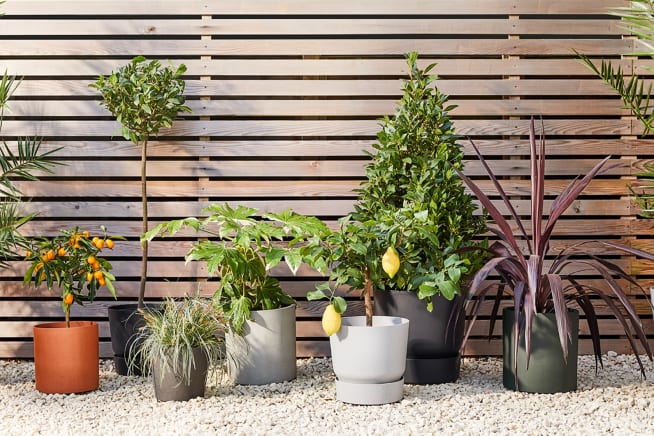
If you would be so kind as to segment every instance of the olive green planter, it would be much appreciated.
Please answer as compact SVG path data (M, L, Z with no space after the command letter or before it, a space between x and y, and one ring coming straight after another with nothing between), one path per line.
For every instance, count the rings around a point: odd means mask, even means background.
M534 315L531 338L531 353L528 370L526 366L526 359L524 331L520 333L519 345L517 359L517 374L518 382L516 387L514 372L514 357L512 352L514 312L514 308L504 308L503 313L503 383L505 388L522 392L539 393L554 393L575 391L577 387L577 369L578 347L579 315L578 311L569 309L568 313L571 325L572 339L568 344L568 352L567 363L564 359L559 338L555 315L554 313L543 314L539 313Z

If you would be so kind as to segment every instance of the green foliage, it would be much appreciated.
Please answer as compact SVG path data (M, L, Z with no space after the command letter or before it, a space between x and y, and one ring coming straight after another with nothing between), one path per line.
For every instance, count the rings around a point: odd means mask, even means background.
M147 171L147 147L149 136L158 134L162 127L171 127L179 112L192 112L186 105L184 96L185 82L181 76L186 70L184 63L175 69L168 66L164 67L158 60L147 61L145 57L139 56L132 59L130 63L111 73L108 77L100 76L95 83L88 85L99 91L103 99L100 104L108 109L122 125L123 136L137 145L141 144L141 191L142 213L142 234L148 231ZM144 241L142 249L141 275L138 304L139 308L143 307L147 276L148 243Z
M147 141L149 136L158 134L159 130L164 127L171 127L175 118L180 111L191 112L190 108L184 105L185 101L183 94L185 87L185 83L181 76L186 70L184 63L175 69L167 66L163 67L159 60L148 61L145 57L139 56L132 59L130 63L111 73L108 77L100 76L97 81L89 86L99 91L103 98L101 105L105 107L116 117L118 122L123 126L123 136L137 145L141 142Z
M24 283L33 283L36 289L44 282L51 291L57 284L61 289L62 307L68 323L70 308L72 303L81 304L94 301L99 288L106 285L108 289L115 298L116 294L113 284L115 278L110 272L113 266L107 259L100 257L101 249L97 248L89 232L77 228L69 230L61 230L61 235L51 238L35 239L30 241L31 246L25 258L31 264L24 276ZM99 239L124 239L119 236L108 236L103 225ZM72 295L73 300L70 304L66 303L67 295Z
M57 152L59 149L44 152L40 150L41 142L38 138L18 138L15 152L4 140L0 146L0 194L1 198L0 203L0 267L8 266L6 262L9 258L16 256L17 248L27 246L27 242L18 229L33 218L34 214L22 216L18 207L21 199L21 193L15 184L16 179L39 180L34 174L35 172L52 173L52 169L57 163L51 159L53 153ZM0 130L5 109L8 108L8 103L19 83L15 77L8 75L6 70L0 78Z
M334 267L331 278L338 284L345 284L358 289L364 287L367 272L376 290L397 290L414 291L432 307L431 297L438 295L451 299L461 292L460 283L480 265L481 254L474 249L479 245L472 239L486 228L483 214L475 215L476 206L455 171L463 169L463 154L448 113L454 107L448 104L448 97L432 84L438 77L429 73L435 65L430 65L423 70L417 64L418 53L412 52L406 55L410 78L402 83L403 96L393 117L384 117L371 158L366 167L366 179L358 190L358 202L353 213L341 221L341 229L330 238ZM400 270L392 279L382 270L381 256L390 245L396 249L400 258Z
M650 134L654 128L654 106L651 101L652 91L652 85L649 79L635 75L625 78L625 73L620 66L614 66L612 62L607 60L602 60L599 68L587 56L577 53L579 57L588 68L621 97L625 108L630 110L633 114L643 125L643 136ZM630 2L630 7L615 8L611 10L611 14L622 19L625 29L637 37L638 43L645 49L633 54L643 58L654 58L654 0L638 0ZM652 191L654 179L654 166L646 166L644 173L638 175L646 180L639 193L630 185L629 189L637 206L641 207L641 215L650 218L654 217L654 195ZM654 72L654 68L644 67L647 71Z
M317 218L304 216L289 210L278 213L264 213L261 220L256 219L257 209L239 206L235 210L226 204L216 204L206 208L203 213L209 214L205 219L189 218L162 223L143 235L142 240L149 241L158 236L174 235L185 227L208 234L213 238L196 242L186 255L186 261L205 261L209 273L220 278L214 297L224 310L232 330L238 334L242 334L244 322L250 318L250 311L274 309L295 303L293 298L283 291L277 279L269 275L269 271L284 261L294 275L302 263L306 263L325 275L328 267L322 242L330 232L326 225Z
M652 87L645 78L634 75L625 80L625 72L618 66L614 66L610 60L602 60L599 68L585 55L578 53L577 54L584 64L621 97L625 108L630 110L644 126L643 136L649 134L654 128L654 108L651 103ZM636 36L639 44L645 49L633 54L642 57L654 58L654 14L654 0L637 0L630 2L630 7L615 8L611 9L611 14L622 19L624 24L624 28ZM649 72L654 72L653 68L646 68Z
M135 353L131 353L128 364L132 368L139 362L142 374L148 374L155 363L161 365L161 378L169 371L185 383L189 384L192 368L196 365L193 350L199 348L207 356L210 370L220 370L225 357L223 339L226 328L226 322L221 311L208 299L197 296L183 298L179 303L169 297L156 309L142 310L145 325L139 333L140 346Z

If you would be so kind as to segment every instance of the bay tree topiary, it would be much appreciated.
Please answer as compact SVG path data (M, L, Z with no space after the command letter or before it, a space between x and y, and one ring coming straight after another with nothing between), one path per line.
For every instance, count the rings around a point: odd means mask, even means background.
M425 300L428 311L433 309L432 297L441 295L450 300L461 293L461 282L481 265L480 243L474 238L485 230L485 215L476 212L477 207L456 172L463 169L464 155L448 113L455 107L448 103L448 97L433 85L438 76L429 73L436 64L419 69L417 52L406 54L409 76L402 84L403 95L393 116L384 117L365 171L366 178L357 190L358 198L353 211L342 223L341 230L331 236L333 270L331 278L336 285L345 284L357 289L363 289L369 323L372 318L372 305L369 298L373 288L377 291L398 290L416 292L420 299ZM332 293L331 299L337 312L344 313L345 301ZM308 295L309 299L325 298L327 285Z
M187 68L183 63L176 68L164 66L157 60L148 60L141 55L132 59L130 63L113 72L106 77L100 75L96 82L88 86L98 90L102 97L101 105L108 109L122 126L122 133L125 139L131 140L134 144L141 147L141 186L142 208L142 234L148 232L147 169L147 149L149 137L158 135L161 128L170 128L180 112L192 112L186 104L184 95L185 83L182 77ZM142 241L142 262L138 306L142 309L147 276L148 241Z

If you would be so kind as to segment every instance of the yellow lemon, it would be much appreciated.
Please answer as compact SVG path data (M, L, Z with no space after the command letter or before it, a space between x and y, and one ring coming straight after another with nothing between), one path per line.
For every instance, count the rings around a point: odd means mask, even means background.
M400 260L397 251L392 247L388 247L382 258L382 266L383 270L387 273L390 278L393 278L398 271L400 266Z
M323 314L322 319L322 327L328 337L339 331L341 326L341 316L335 309L334 304L329 304L326 308Z

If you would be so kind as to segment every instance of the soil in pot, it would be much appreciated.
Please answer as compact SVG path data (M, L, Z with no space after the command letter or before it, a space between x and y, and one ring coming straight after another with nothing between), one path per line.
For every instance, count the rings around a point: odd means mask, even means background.
M517 360L517 370L518 382L516 386L513 368L514 359L512 351L513 345L513 323L515 312L513 308L504 308L503 313L503 385L508 389L534 393L554 393L575 391L577 386L578 333L579 329L579 311L569 309L568 313L571 325L572 339L568 344L568 356L565 362L558 334L556 319L554 313L535 314L532 326L532 338L531 353L528 370L526 366L526 359L524 331L520 336Z
M90 321L71 321L69 329L64 322L58 322L41 324L34 326L34 360L36 389L41 392L49 394L61 393L59 394L80 393L96 390L99 385L99 347L98 324Z
M460 356L459 351L463 341L465 318L462 298L458 297L450 301L441 296L433 298L434 308L432 312L428 312L425 301L419 300L415 292L397 291L375 292L375 313L380 315L401 317L410 319L406 368L404 378L406 384L432 384L453 382L458 379L460 372Z

